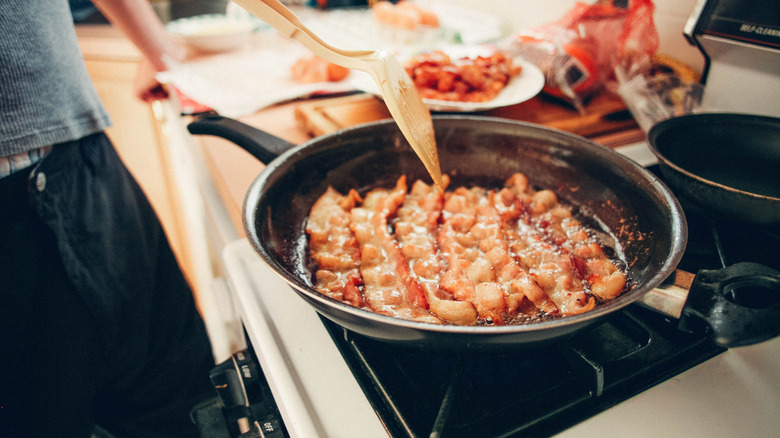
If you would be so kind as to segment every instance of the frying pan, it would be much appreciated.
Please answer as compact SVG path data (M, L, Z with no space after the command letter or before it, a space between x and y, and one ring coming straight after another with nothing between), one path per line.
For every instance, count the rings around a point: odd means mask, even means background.
M392 120L381 121L346 129L294 146L242 123L215 115L205 115L188 125L190 133L220 136L234 142L268 164L250 186L244 202L244 227L252 246L262 260L323 316L350 330L375 339L429 349L486 352L526 346L556 340L573 334L636 301L662 282L673 272L683 253L687 235L686 222L679 202L659 179L642 167L609 149L578 136L533 124L479 116L438 116L433 118L442 169L452 177L451 187L474 184L499 187L512 172L524 172L537 187L554 189L562 199L574 205L592 225L603 228L605 244L623 255L629 271L629 289L618 298L583 314L525 325L471 327L429 324L398 319L354 308L315 291L312 287L312 271L307 260L307 240L304 227L311 206L329 185L345 194L351 187L363 192L378 186L391 187L402 173L411 181L430 178ZM269 162L275 154L282 154Z
M651 128L648 135L651 150L657 157L665 179L678 196L681 202L689 202L703 209L732 217L751 224L773 227L780 227L780 119L750 114L708 113L686 115L661 121Z

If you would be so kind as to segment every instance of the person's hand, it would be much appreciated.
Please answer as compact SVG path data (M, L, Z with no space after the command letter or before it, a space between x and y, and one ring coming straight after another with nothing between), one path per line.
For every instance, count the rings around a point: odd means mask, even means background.
M92 2L114 26L121 30L140 51L144 57L140 63L134 79L134 94L143 101L150 102L168 97L168 93L163 85L154 78L157 72L165 71L183 60L187 57L187 48L181 44L171 39L165 29L164 25L148 0L92 0Z
M139 64L135 74L133 86L134 94L141 100L149 103L154 101L169 98L169 93L165 86L159 82L156 78L157 71L147 59L143 58Z

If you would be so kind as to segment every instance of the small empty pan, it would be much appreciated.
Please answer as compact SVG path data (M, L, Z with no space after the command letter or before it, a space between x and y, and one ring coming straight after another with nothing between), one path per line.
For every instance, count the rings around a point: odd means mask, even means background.
M651 150L657 157L666 181L682 202L690 202L705 210L739 219L750 224L780 228L780 118L744 114L710 113L686 115L659 122L650 129L648 137Z

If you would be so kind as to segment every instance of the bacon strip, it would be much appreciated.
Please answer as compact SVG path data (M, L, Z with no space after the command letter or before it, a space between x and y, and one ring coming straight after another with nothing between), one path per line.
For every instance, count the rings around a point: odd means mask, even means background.
M313 204L306 226L306 231L309 236L309 254L317 263L314 288L332 298L359 308L367 307L359 287L363 282L359 272L360 253L354 235L349 228L350 212L362 199L353 189L345 197L330 186L323 195Z
M484 255L494 276L494 281L499 287L504 296L506 312L510 315L514 315L520 311L528 314L530 309L523 303L526 298L543 312L551 314L556 313L557 309L527 270L522 267L510 252L510 244L500 210L496 208L496 192L490 192L487 197L487 202L477 207L477 221L471 231L479 241L479 249Z
M558 308L561 314L568 315L580 314L595 307L595 299L588 292L577 265L568 250L549 242L544 231L549 225L550 216L544 214L558 204L558 198L550 191L533 191L528 184L527 178L521 174L514 174L506 183L509 190L502 191L502 202L523 213L515 221L514 227L508 227L512 251L522 264L534 277L537 283ZM561 206L560 210L567 210Z
M537 283L558 308L561 314L566 315L580 314L595 307L595 299L587 293L584 283L580 278L571 257L546 241L527 221L521 218L517 223L516 232L519 238L513 241L512 246L513 251L521 262L529 271Z
M476 221L476 203L484 190L478 188L469 190L460 186L454 191L446 194L442 215L443 221L437 238L442 256L446 263L446 269L441 278L440 287L453 295L456 300L474 302L476 295L476 281L467 275L467 271L478 256L475 239L468 233Z
M512 192L505 189L492 195L490 201L501 221L506 247L502 249L502 257L506 251L505 257L513 263L506 262L501 275L509 282L508 292L516 306L520 308L522 297L526 298L538 309L547 314L558 314L558 307L528 271L528 265L519 263L515 252L519 240L523 238L517 232L517 221L521 215L520 206Z
M586 279L592 293L602 301L612 299L622 293L626 284L626 276L604 252L602 247L588 233L586 229L578 220L573 217L570 209L560 205L557 195L548 189L533 193L529 210L531 212L530 219L537 229L541 229L548 240L572 256L573 261L580 273L580 277Z
M547 221L551 224L547 229L548 234L572 255L582 275L590 284L591 292L602 301L613 299L622 293L626 285L626 276L604 252L603 247L596 242L588 233L586 229L577 219L573 218L569 209L555 208L549 212Z
M464 301L458 301L448 292L438 287L443 268L438 255L436 237L444 201L444 193L433 186L418 180L413 185L403 204L398 211L398 218L395 224L395 235L402 251L408 262L411 273L419 283L429 304L429 310L444 321L460 325L474 325L477 321L477 313L472 303ZM445 185L450 181L445 177Z
M444 208L444 221L439 236L442 253L448 262L447 270L442 278L441 287L451 292L455 298L473 303L480 317L496 324L503 324L520 312L525 313L524 299L543 295L539 287L509 254L509 244L504 235L503 222L500 213L492 204L494 194L479 188L468 189L460 188L448 196Z
M409 320L433 323L441 323L440 319L428 312L424 293L410 273L408 264L401 250L388 229L388 219L394 215L405 199L407 189L405 176L401 176L393 189L374 189L366 195L363 205L351 210L350 227L353 231L360 246L361 256L361 273L364 280L364 295L368 304L375 312Z

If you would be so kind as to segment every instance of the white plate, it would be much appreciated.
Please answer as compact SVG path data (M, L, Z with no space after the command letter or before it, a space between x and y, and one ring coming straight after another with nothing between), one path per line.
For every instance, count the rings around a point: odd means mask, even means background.
M426 99L422 100L431 111L442 112L478 112L517 104L535 97L543 88L545 81L544 75L538 67L522 58L514 58L514 62L522 67L520 74L512 79L507 85L494 99L483 102L464 102ZM494 49L489 46L449 46L439 49L454 59L465 57L473 58L480 55L484 56L492 53ZM379 89L368 74L355 74L351 84L358 89L381 97ZM413 55L399 57L399 62L403 63L412 58Z
M244 46L248 43L254 30L254 25L251 21L238 19L222 14L205 14L180 19L169 22L166 26L166 30L172 35L181 39L192 47L204 52L224 52L234 50Z

